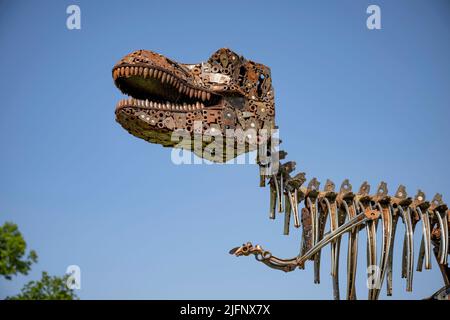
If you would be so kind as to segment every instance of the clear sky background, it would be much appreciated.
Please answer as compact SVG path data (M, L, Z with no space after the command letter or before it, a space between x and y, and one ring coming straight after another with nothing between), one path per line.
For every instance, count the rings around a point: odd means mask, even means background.
M437 191L450 200L449 143L450 95L450 5L447 0L385 1L83 1L69 1L1 1L0 8L0 223L12 221L18 224L30 248L37 250L39 261L28 276L17 276L11 282L0 278L0 298L17 293L26 281L39 278L42 270L61 276L69 265L80 265L82 289L76 292L83 299L242 299L332 299L328 247L324 250L320 285L313 284L312 264L307 265L306 270L284 273L270 269L251 258L236 258L227 253L230 248L248 241L261 244L277 256L291 257L297 254L300 241L298 229L288 237L282 235L282 219L268 220L268 189L258 187L258 168L252 165L173 165L169 150L128 135L114 120L114 108L121 95L112 83L111 70L116 61L129 52L139 49L154 50L181 62L198 62L206 59L219 47L228 47L248 58L271 66L277 108L276 120L289 160L297 160L297 168L324 183L328 177L338 185L348 177L356 190L365 179L374 187L383 179L393 193L402 182L413 196L420 187L430 199ZM394 266L394 299L424 299L443 285L434 257L432 270L414 274L414 293L405 293L405 280L400 277L401 250L404 228L401 222L397 231ZM367 298L365 279L365 235L361 232L357 292L359 298ZM371 4L379 4L382 14L382 30L369 31L366 27L366 8ZM82 30L66 29L66 7L76 3L81 7ZM341 255L341 294L345 296L346 240ZM415 237L416 257L421 233L420 223ZM380 298L386 298L384 285Z

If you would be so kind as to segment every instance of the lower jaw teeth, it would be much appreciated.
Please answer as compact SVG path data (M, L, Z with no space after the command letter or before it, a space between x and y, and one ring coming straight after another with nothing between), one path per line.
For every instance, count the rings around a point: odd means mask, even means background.
M119 101L119 106L133 106L152 109L166 110L179 111L192 111L202 109L205 107L203 103L198 102L191 104L187 104L185 103L181 104L177 104L168 102L164 103L159 103L146 100L140 100L132 98L127 99Z

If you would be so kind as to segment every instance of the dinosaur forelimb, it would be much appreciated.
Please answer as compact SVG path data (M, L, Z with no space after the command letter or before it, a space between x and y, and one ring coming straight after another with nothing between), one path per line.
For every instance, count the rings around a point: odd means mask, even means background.
M297 262L298 258L287 259L283 259L273 256L270 252L265 250L259 245L253 246L252 242L247 242L247 243L242 245L242 246L231 249L229 253L238 256L245 256L254 255L256 259L261 262L274 269L281 270L287 272L293 271L298 266Z
M295 268L304 266L305 262L315 255L326 245L340 237L345 233L350 231L354 228L370 220L377 219L380 214L373 210L367 210L367 211L358 215L333 231L324 236L320 241L302 256L289 259L282 259L272 255L269 251L264 250L260 245L253 246L251 242L242 245L242 246L231 249L229 253L238 256L244 256L255 255L257 260L264 263L269 266L269 267L287 272L295 270Z

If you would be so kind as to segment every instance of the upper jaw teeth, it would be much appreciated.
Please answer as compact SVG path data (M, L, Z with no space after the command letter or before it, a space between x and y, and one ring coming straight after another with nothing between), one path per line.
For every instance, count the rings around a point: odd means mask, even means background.
M133 98L129 98L124 100L120 100L117 107L129 106L133 106L142 108L155 109L173 111L192 111L202 109L204 108L204 104L197 101L196 103L189 104L185 103L179 104L168 102L162 103L158 102L154 102L147 100L141 100Z
M199 89L192 88L188 86L182 81L176 77L164 71L152 68L147 67L129 66L123 67L118 67L113 70L113 79L115 80L119 77L141 76L145 78L154 78L159 80L163 83L167 83L173 87L181 93L192 98L194 97L198 99L203 101L207 101L211 99L211 94L210 92Z

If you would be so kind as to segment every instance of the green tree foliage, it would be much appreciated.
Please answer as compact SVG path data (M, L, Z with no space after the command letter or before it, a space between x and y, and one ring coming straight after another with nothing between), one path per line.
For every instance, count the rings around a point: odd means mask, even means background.
M42 276L41 280L37 281L31 281L26 284L22 289L20 294L11 297L7 297L7 300L78 300L78 298L74 292L74 290L68 288L67 283L69 277L70 276L66 275L62 277L53 276L49 276L47 272L42 272Z
M35 251L31 250L25 258L26 247L26 243L16 224L7 221L3 226L0 227L0 275L9 280L11 279L13 275L22 274L27 275L32 263L37 262L37 255Z

